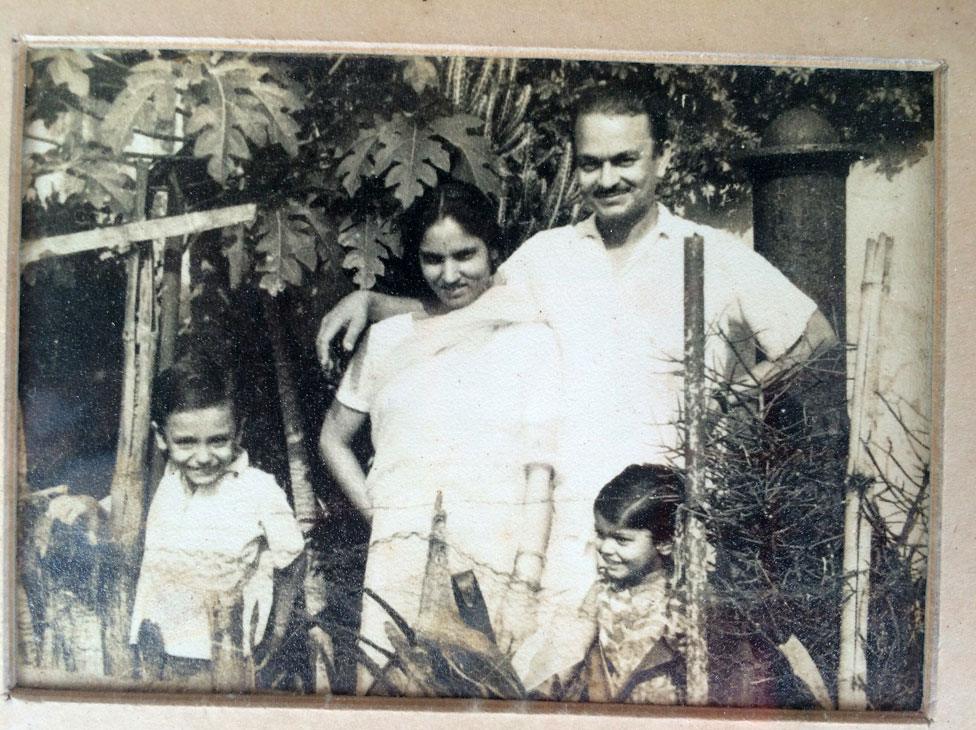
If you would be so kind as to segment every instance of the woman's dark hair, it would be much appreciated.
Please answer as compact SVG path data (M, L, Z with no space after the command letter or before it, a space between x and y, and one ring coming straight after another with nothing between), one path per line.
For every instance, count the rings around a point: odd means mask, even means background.
M631 82L619 81L612 81L588 88L580 93L573 108L573 125L574 131L580 117L589 114L597 114L635 116L647 115L654 145L653 150L657 155L667 138L667 116L660 102L649 94L646 90Z
M195 355L187 355L159 374L154 381L150 413L152 421L162 428L173 412L206 408L229 403L236 416L236 388L231 369L207 357Z
M414 296L428 297L432 294L422 275L419 260L420 246L428 229L436 223L446 218L451 218L468 234L483 240L491 254L499 254L504 244L502 230L497 220L498 209L495 203L477 187L466 182L450 181L429 190L403 214L400 225L404 270L404 275Z
M676 470L663 465L630 465L601 489L594 503L594 512L612 524L627 529L642 529L650 531L654 542L669 542L674 540L678 507L682 500L684 486L682 477Z

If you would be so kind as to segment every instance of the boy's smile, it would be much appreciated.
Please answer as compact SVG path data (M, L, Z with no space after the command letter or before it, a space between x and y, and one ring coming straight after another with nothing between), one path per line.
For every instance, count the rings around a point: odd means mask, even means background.
M181 473L186 483L191 489L214 484L224 475L238 454L237 424L233 410L229 403L203 408L175 411L170 414L162 428L156 427L156 438L159 448L166 451L168 458Z

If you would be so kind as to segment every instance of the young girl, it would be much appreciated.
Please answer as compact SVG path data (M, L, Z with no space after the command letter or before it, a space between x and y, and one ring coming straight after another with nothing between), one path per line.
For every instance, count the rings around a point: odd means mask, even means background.
M681 611L672 589L672 554L676 515L683 488L680 476L668 467L657 465L628 466L601 490L594 504L599 578L588 595L583 611L592 620L593 636L583 660L543 684L534 694L549 699L564 701L592 701L679 704L685 699L685 659L682 653Z

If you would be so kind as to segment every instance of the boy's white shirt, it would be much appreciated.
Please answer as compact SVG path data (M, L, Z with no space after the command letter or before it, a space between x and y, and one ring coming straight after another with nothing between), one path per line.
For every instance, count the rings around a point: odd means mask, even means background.
M145 546L132 616L130 643L137 643L140 626L145 619L158 625L167 655L203 659L211 659L211 630L205 603L208 590L225 594L241 583L244 601L244 651L247 655L263 635L271 608L273 592L273 569L287 567L304 550L304 538L284 493L270 474L249 465L247 453L242 451L230 466L227 473L212 485L188 490L178 470L169 465L160 482L147 517ZM254 636L248 628L256 621Z

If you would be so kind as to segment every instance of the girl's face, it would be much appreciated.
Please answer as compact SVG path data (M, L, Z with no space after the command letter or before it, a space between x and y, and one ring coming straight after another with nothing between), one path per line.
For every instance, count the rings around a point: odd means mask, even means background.
M649 530L626 528L613 524L597 513L595 517L595 528L597 536L598 570L603 578L614 583L628 585L639 583L647 576L663 568L663 556L671 553L671 543L655 543Z
M491 262L487 245L483 240L466 232L452 217L445 217L428 228L420 245L419 256L422 275L445 309L450 310L462 308L477 299L489 287L491 280Z

